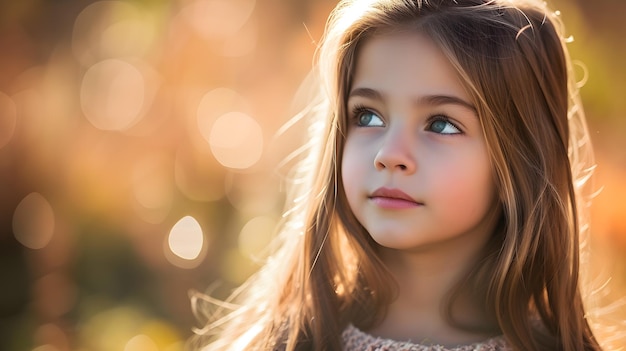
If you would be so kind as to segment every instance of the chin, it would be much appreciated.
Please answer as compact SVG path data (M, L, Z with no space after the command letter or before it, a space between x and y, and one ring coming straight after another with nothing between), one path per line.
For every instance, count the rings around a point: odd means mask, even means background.
M418 247L425 243L416 242L413 238L406 238L407 234L396 233L392 234L387 233L383 234L375 235L369 234L375 242L381 246L390 249L402 250L406 250Z

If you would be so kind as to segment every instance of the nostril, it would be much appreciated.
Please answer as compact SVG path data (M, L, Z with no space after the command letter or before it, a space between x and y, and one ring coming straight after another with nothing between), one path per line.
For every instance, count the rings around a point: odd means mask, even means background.
M399 164L393 165L390 167L401 171L406 171L409 169L407 165L402 163L397 163ZM388 168L387 166L384 162L378 161L376 162L375 163L375 168L379 170L382 170Z

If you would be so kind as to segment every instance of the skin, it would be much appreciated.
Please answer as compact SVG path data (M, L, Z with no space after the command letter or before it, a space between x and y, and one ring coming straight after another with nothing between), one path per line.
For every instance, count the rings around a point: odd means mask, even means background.
M455 70L441 51L429 38L419 33L393 33L370 38L364 43L357 58L355 74L347 103L350 121L342 162L342 177L349 205L356 217L382 249L381 256L400 285L399 296L392 304L386 317L381 324L368 332L381 337L451 346L484 340L488 335L463 331L448 325L441 312L447 294L478 258L493 230L497 216L495 185L486 144L476 111ZM453 308L460 320L471 325L483 325L480 305L462 297Z

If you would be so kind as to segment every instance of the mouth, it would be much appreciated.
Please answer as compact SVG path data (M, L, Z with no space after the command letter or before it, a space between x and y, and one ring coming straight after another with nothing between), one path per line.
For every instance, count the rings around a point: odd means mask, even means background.
M398 209L411 208L421 206L425 205L424 204L414 199L410 196L399 189L395 189L382 187L376 190L368 196L370 200L380 207L388 209Z

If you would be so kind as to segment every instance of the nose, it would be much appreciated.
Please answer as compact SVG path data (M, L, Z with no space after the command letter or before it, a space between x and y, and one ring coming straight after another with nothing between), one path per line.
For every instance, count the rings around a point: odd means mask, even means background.
M410 137L406 135L406 130L399 130L396 132L389 132L385 137L379 150L374 160L375 168L380 171L384 170L397 171L408 174L414 173L416 171L417 165L414 152L415 146Z

